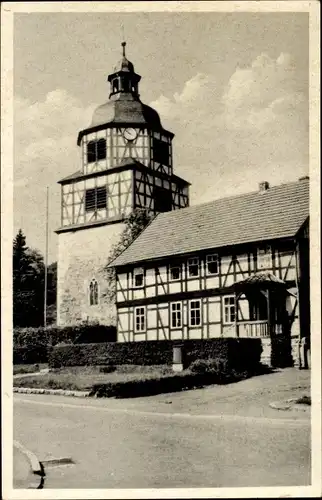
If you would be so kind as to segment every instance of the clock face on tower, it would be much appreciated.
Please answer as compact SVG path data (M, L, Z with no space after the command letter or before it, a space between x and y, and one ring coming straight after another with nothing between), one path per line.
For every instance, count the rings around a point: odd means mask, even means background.
M133 128L126 128L123 133L123 136L126 141L134 141L136 138L138 134L138 131Z

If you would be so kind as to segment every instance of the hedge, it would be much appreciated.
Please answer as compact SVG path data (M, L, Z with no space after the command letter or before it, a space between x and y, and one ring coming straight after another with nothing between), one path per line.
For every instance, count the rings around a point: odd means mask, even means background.
M13 350L13 365L26 364L30 364L47 363L49 354L47 346L41 345L33 345L35 346L23 347L18 347Z
M178 341L148 341L117 343L78 344L53 347L50 353L49 360L50 367L57 368L68 366L103 365L120 365L124 364L147 365L171 365L173 361L173 347L179 343ZM184 368L188 366L197 359L224 359L228 370L233 368L239 370L255 368L259 364L262 347L260 339L215 338L202 340L184 340L180 343L182 347Z
M231 370L232 371L201 373L182 372L181 374L177 374L141 380L131 380L124 382L113 382L93 385L89 396L102 397L126 398L150 396L164 393L175 392L198 388L213 384L226 384L237 381L255 374L251 371L239 373L237 371Z
M62 343L67 344L80 343L84 344L90 342L92 343L109 341L111 343L116 342L116 327L112 326L89 324L78 325L65 327L59 327L55 326L46 328L42 327L34 328L14 328L13 333L13 360L14 364L35 363L41 363L48 362L48 355L51 347Z

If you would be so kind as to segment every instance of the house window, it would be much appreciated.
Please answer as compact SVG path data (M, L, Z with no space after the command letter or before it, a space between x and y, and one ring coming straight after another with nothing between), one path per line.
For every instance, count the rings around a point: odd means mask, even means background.
M145 332L146 328L146 311L145 307L135 307L134 312L134 319L135 323L134 326L134 330L136 333Z
M169 147L168 143L155 138L153 140L153 159L154 161L159 163L168 165L169 163Z
M170 279L171 281L175 281L180 280L181 276L181 267L179 266L170 266Z
M258 248L257 255L257 268L260 269L267 269L271 267L271 261L272 263L271 256L271 248L270 246L266 246L264 247Z
M224 323L227 324L234 323L235 321L236 316L235 301L235 297L233 296L228 296L224 297Z
M89 285L89 300L90 306L98 305L98 284L96 280L94 279L92 279Z
M188 259L188 276L191 277L195 277L199 276L199 259L197 258L190 258L192 259Z
M172 207L172 195L170 190L159 186L155 186L153 191L154 203L154 208L155 212L164 212L171 211Z
M218 273L218 255L208 255L206 256L207 274L212 275L217 275Z
M103 209L107 207L107 197L106 186L101 186L95 188L86 190L85 195L85 210L86 212L99 210L99 209Z
M193 300L189 302L189 326L200 326L201 324L201 301L199 300Z
M139 287L143 287L144 283L144 273L142 268L138 268L134 270L134 287L139 288Z
M178 328L182 327L182 303L180 302L174 302L176 303L171 303L171 328Z
M102 138L102 139L97 140L89 141L87 145L87 162L90 163L96 162L98 161L106 158L106 140Z

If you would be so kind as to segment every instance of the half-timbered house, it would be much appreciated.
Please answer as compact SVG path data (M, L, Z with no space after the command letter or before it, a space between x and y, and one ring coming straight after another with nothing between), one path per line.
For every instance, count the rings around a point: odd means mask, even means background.
M140 100L139 91L140 76L135 72L133 64L126 58L124 41L122 59L108 79L110 86L109 100L94 111L90 126L79 132L77 143L80 149L80 170L59 181L61 188L61 226L57 231L58 237L57 323L61 325L72 324L87 320L110 324L114 321L115 306L108 298L105 268L108 262L110 251L118 241L125 227L124 221L137 208L146 208L153 214L189 206L189 183L174 173L172 147L173 133L163 128L158 113Z
M261 183L257 192L224 198L173 212L158 214L152 222L139 236L111 265L115 267L117 276L117 319L118 341L131 341L173 339L188 339L236 336L262 337L263 359L270 360L273 341L282 340L289 349L287 364L297 360L297 344L301 336L310 336L309 306L309 179L305 177L296 182L270 187L267 182Z

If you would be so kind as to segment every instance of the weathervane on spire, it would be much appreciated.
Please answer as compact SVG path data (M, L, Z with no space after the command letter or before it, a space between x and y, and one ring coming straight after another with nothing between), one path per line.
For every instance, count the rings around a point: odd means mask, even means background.
M126 42L122 42L122 45L121 43L123 50L123 57L125 57L125 52Z
M123 51L123 57L125 57L125 51L126 43L124 40L121 45L122 45ZM122 31L122 39L125 40L125 37L124 26L122 23L121 27Z

